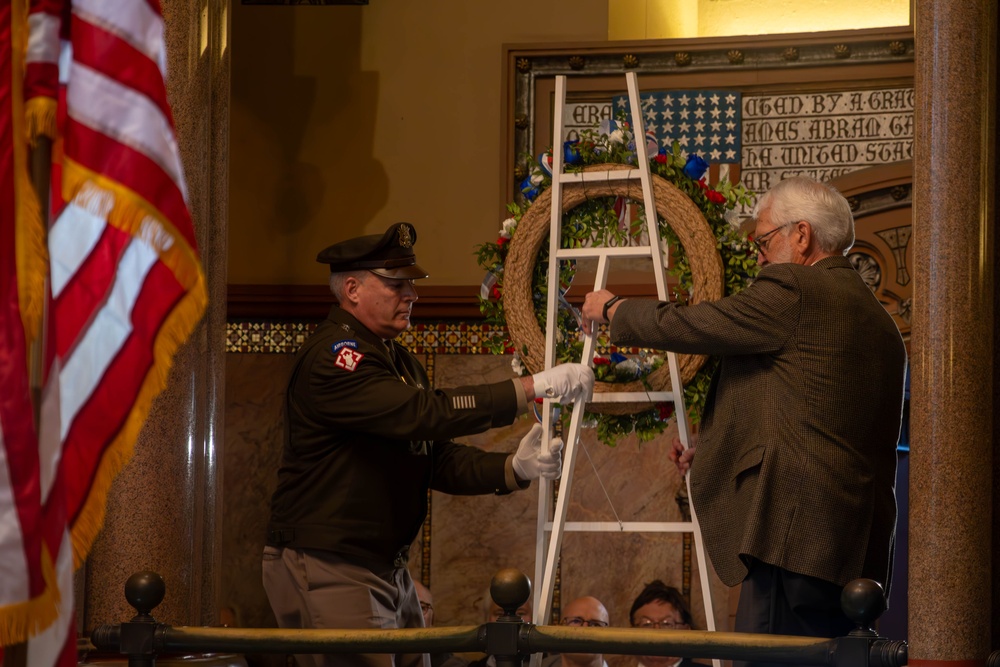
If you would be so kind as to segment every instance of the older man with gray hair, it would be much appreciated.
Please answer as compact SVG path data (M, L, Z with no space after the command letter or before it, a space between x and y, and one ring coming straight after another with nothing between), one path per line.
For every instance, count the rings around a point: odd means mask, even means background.
M900 427L906 350L896 325L845 255L854 243L854 222L848 202L832 187L802 176L780 182L758 200L754 215L755 233L750 237L762 268L756 280L743 291L714 302L689 306L639 299L620 300L606 290L587 294L583 311L586 326L610 320L613 344L647 346L684 353L720 356L702 419L697 453L675 449L673 456L683 474L690 464L693 508L697 511L707 551L721 580L731 586L742 584L736 620L737 631L830 637L846 634L853 626L840 609L840 590L851 579L868 576L888 586L896 513L894 486L897 441Z

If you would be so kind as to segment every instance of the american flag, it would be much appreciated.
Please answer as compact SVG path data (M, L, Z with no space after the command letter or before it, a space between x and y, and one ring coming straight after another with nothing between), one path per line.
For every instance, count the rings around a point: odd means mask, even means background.
M83 562L104 521L106 497L113 478L129 458L153 399L165 386L173 355L199 322L207 300L164 80L166 59L162 13L156 0L111 3L100 0L74 0L71 10L60 0L35 0L32 7L26 73L27 129L55 134L52 224L48 232L50 290L44 359L45 379L38 427L8 420L9 410L0 412L7 478L0 474L0 644L27 643L27 665L76 664L72 616L72 569ZM4 330L17 330L9 322L18 313L10 285L34 283L37 277L18 271L10 275L4 260ZM25 382L3 383L1 405L30 405ZM34 469L24 471L11 466L10 452L33 448ZM57 73L64 90L57 108L51 97L60 87L52 78ZM18 145L18 135L4 135L4 145ZM40 544L50 546L50 564ZM13 333L2 342L17 344Z
M645 93L640 95L644 124L647 136L656 142L657 146L670 149L673 141L678 141L683 154L695 153L710 163L736 163L740 162L741 142L741 92L728 90L673 90L665 92ZM623 109L631 119L630 103L627 96L615 96L611 106L617 112Z

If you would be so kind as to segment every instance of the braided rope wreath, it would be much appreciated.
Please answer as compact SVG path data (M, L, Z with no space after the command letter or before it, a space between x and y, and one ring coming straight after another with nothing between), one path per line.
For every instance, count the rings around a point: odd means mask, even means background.
M522 351L522 362L531 374L544 369L545 338L536 318L532 296L532 273L540 251L550 232L551 188L539 195L518 223L517 233L512 236L509 253L504 264L506 317L509 333L515 349ZM723 296L724 271L715 236L698 206L678 188L660 176L652 173L651 177L658 215L677 235L689 259L692 273L691 304L719 299ZM622 197L641 204L644 200L639 180L630 180L564 184L562 196L564 213L591 199L601 197ZM669 365L663 364L643 380L621 383L596 382L595 392L625 392L670 391ZM633 414L650 408L650 403L591 403L587 408L590 412L608 414ZM682 383L690 382L707 358L702 355L678 355ZM637 168L631 165L601 164L585 167L583 171L604 171Z

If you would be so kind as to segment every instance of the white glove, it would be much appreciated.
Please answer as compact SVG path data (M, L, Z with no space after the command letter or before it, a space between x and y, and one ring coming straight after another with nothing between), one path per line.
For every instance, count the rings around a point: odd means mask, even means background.
M593 370L585 364L573 363L566 363L533 375L535 394L536 398L547 398L554 399L561 403L582 400L589 400L592 395L594 384L594 377Z
M512 467L519 478L526 481L536 479L540 477L547 479L557 479L561 474L561 451L563 447L563 442L561 438L555 438L550 441L548 454L541 454L542 425L536 423L521 441L512 461Z

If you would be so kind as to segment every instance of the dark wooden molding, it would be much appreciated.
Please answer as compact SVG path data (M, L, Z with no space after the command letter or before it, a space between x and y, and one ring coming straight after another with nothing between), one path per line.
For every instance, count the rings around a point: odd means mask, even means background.
M228 286L227 320L251 319L274 320L320 320L324 318L335 301L326 285L262 285L240 284ZM413 318L426 320L475 320L481 318L477 298L479 286L427 286L419 288L419 297L413 307Z
M239 284L228 286L227 320L251 320L318 321L324 319L335 301L325 285L266 285ZM419 298L413 306L413 319L418 320L447 320L476 321L482 319L478 303L479 286L428 286L419 286ZM625 297L655 296L655 287L651 285L610 285L612 291ZM572 289L568 300L580 305L586 289Z

